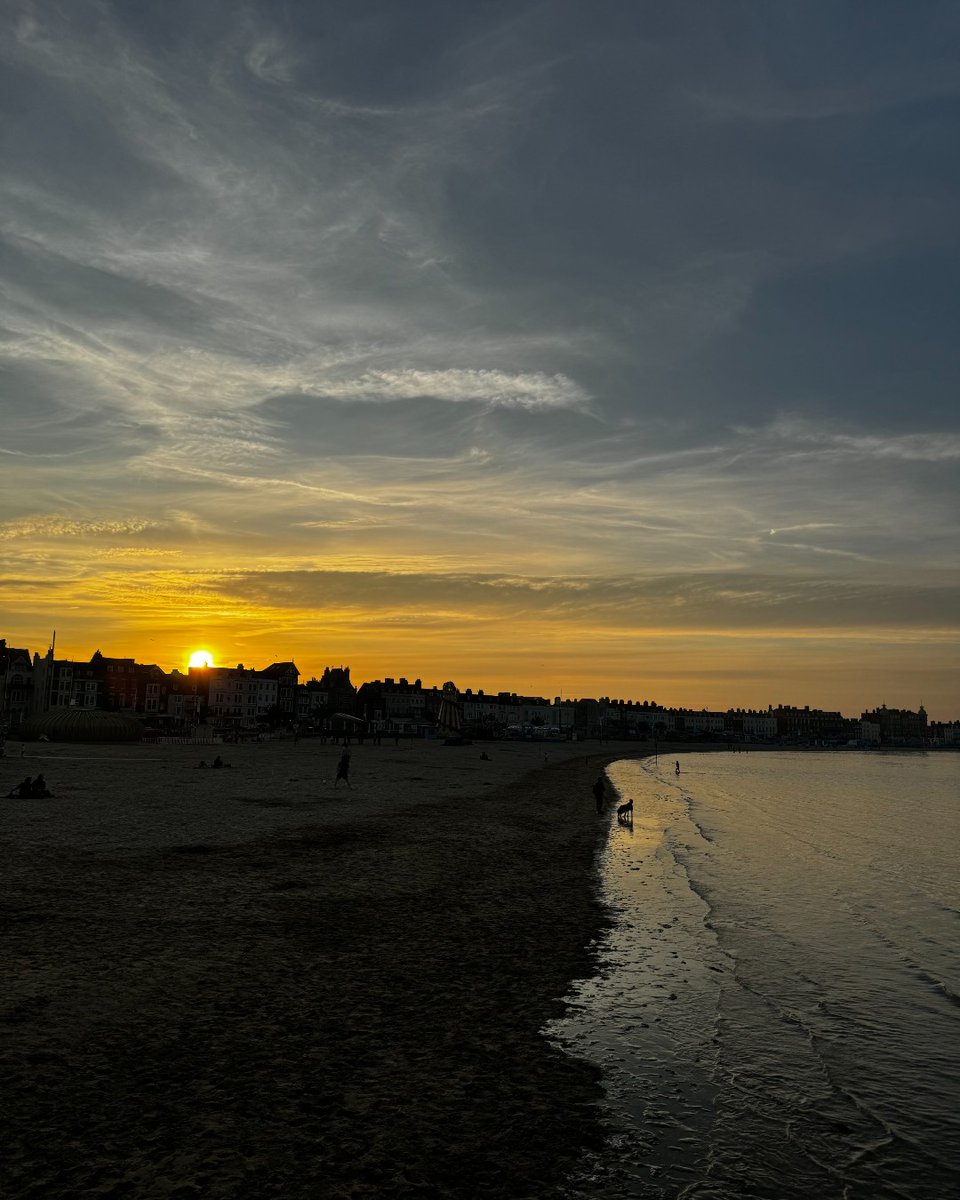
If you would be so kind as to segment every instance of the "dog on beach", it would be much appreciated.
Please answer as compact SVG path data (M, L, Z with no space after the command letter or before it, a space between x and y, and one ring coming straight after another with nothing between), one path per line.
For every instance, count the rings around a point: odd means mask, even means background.
M617 811L617 819L621 821L632 821L633 813L633 801L632 798L625 803L618 806Z

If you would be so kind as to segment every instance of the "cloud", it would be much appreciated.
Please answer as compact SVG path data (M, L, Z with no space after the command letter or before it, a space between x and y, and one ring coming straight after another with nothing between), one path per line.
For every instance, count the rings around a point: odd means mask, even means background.
M472 402L494 407L518 408L530 411L564 408L582 410L587 407L589 399L583 389L561 374L549 376L542 373L509 373L504 371L451 369L430 371L406 369L393 371L372 371L343 383L317 387L311 390L342 400L359 400L367 402L393 402L423 397L433 397L456 403Z
M248 69L260 81L273 86L289 84L293 80L296 68L294 57L279 37L268 35L257 41L245 52L244 61Z
M920 585L867 583L852 577L827 582L812 576L791 578L756 574L676 575L645 579L634 576L501 576L446 570L441 562L414 562L401 569L381 570L372 562L360 570L150 567L133 559L130 571L122 567L124 555L111 546L96 571L50 583L52 591L44 606L63 604L67 596L95 608L121 601L126 609L162 613L170 604L197 604L220 619L307 627L316 619L349 625L431 621L450 627L484 624L493 629L509 621L518 631L532 626L589 642L598 638L679 635L874 640L879 636L960 643L956 620L960 590L955 582ZM2 581L9 593L39 592L37 583L8 577Z
M24 518L0 523L0 539L33 539L87 537L101 538L143 533L159 527L157 522L141 519L99 520L79 520L52 514L31 518Z
M885 435L846 432L833 426L820 424L801 417L782 417L763 427L737 426L736 433L749 440L753 449L758 444L772 446L780 445L793 452L854 459L900 460L906 462L942 463L960 459L960 433L949 429L920 433L893 433Z

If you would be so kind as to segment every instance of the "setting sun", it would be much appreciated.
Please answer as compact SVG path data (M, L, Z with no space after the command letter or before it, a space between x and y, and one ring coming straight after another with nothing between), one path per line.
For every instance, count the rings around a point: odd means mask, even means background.
M206 650L196 650L191 655L189 661L189 667L206 667L213 666L214 662L212 654Z

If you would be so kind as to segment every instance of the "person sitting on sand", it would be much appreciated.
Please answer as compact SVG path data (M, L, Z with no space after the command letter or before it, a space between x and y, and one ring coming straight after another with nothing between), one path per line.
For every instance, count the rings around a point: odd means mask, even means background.
M201 759L199 763L199 769L206 769L208 766L205 759Z
M18 784L14 786L7 794L7 798L23 798L29 796L32 785L32 777L28 776Z
M41 772L34 780L31 786L28 794L33 798L43 798L48 797L52 794L48 790L43 774Z
M345 780L348 788L352 788L349 779L350 762L351 756L349 750L344 750L338 763L335 784L335 788L341 779Z
M219 753L215 758L212 765L215 768L221 768L224 764L222 759Z

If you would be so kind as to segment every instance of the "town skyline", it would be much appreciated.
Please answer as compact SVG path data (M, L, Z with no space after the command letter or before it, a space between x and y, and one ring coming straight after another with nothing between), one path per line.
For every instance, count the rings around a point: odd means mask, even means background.
M301 683L318 681L327 671L345 668L356 686L384 682L421 682L425 690L436 690L449 680L461 691L491 696L508 695L542 699L549 703L560 700L609 699L637 705L649 703L665 709L730 712L740 710L760 712L779 707L839 712L847 716L884 708L914 711L922 708L932 721L951 723L960 719L960 708L937 710L924 699L902 695L877 697L867 696L851 704L830 703L815 695L789 696L782 687L763 700L746 700L739 696L708 702L700 697L685 697L659 692L640 679L624 690L599 686L584 690L525 687L510 678L487 680L441 671L431 674L413 664L405 669L394 668L370 674L356 668L354 663L321 655L314 659L295 653L256 659L240 657L219 659L205 646L196 646L185 654L182 661L164 662L136 653L116 653L115 647L101 639L90 653L68 651L59 639L41 651L39 644L19 643L0 632L7 650L20 649L42 658L53 649L55 660L88 664L96 654L108 659L132 659L138 667L157 666L168 675L176 671L184 675L197 668L230 671L240 668L257 673L280 663L295 663ZM213 661L200 663L201 654Z

